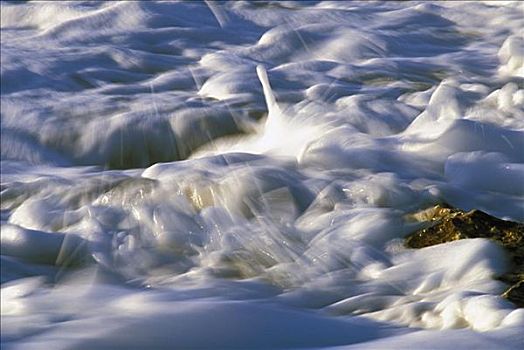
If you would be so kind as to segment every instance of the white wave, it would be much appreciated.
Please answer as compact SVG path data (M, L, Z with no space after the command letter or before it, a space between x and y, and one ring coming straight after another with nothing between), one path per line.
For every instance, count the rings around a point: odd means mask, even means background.
M417 250L404 249L401 238L419 226L404 220L405 214L443 202L465 209L480 209L505 220L524 221L524 90L522 86L522 4L518 2L243 2L85 1L53 2L1 2L2 93L1 102L2 347L19 349L80 348L339 348L521 348L524 313L499 296L506 286L494 278L508 270L508 260L502 248L484 239L465 240Z

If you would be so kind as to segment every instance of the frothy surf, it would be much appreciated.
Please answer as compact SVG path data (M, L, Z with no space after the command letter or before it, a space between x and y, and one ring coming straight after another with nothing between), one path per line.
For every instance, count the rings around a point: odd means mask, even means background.
M509 270L509 257L499 245L485 239L469 239L415 250L404 248L403 237L421 226L405 219L407 214L444 202L465 210L476 208L502 219L524 222L524 102L523 5L518 2L200 2L71 2L2 2L1 186L2 348L24 349L101 348L416 348L522 348L524 312L500 296L506 285L495 278Z

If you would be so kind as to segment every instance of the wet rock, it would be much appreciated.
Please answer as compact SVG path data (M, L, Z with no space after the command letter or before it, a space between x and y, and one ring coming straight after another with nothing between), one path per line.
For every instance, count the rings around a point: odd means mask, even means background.
M502 295L520 307L524 307L524 224L499 219L478 210L474 210L467 212L441 205L407 216L407 219L422 222L428 222L428 226L413 233L406 237L405 246L412 248L421 248L461 239L474 238L486 238L496 241L506 249L511 257L512 267L509 272L499 277L499 279L511 285Z

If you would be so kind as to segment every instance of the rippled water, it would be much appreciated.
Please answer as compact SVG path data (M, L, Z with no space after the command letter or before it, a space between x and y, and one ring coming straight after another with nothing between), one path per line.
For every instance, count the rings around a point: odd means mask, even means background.
M503 219L524 222L524 5L512 1L396 2L305 1L275 2L172 2L6 1L1 4L1 210L2 349L187 348L324 348L340 346L358 349L427 348L522 348L524 312L498 295L507 287L494 278L508 270L508 258L502 248L485 239L464 240L417 250L403 248L402 237L421 226L406 215L442 202L467 210L477 208Z

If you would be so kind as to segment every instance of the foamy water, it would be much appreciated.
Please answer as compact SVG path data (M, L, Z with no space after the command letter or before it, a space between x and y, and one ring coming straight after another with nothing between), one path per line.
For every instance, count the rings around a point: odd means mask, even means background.
M421 226L407 219L406 215L442 202L467 210L476 208L503 219L524 222L524 6L518 2L244 2L1 2L1 171L1 269L1 319L2 349L222 348L487 349L518 349L524 347L524 311L499 296L507 286L495 277L508 271L509 257L499 245L484 239L463 240L416 250L404 248L403 237Z

